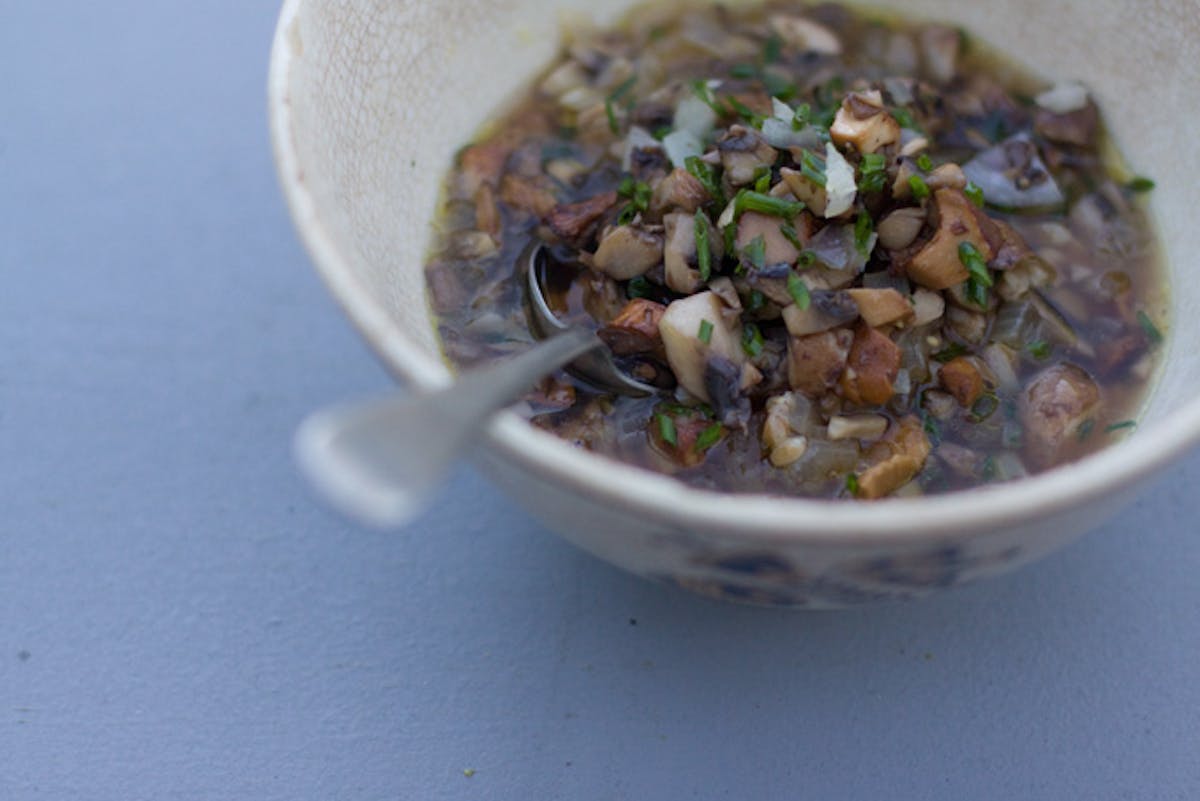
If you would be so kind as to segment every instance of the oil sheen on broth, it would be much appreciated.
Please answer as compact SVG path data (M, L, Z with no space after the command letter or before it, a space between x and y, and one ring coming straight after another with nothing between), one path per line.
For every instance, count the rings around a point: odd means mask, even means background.
M546 243L551 303L564 319L598 330L629 373L664 390L647 399L607 396L561 373L542 382L520 407L533 423L584 448L715 490L866 499L938 493L1020 478L1081 457L1128 434L1158 367L1166 303L1165 280L1141 197L1154 185L1133 175L1113 156L1100 111L1082 84L1040 82L953 27L860 14L832 4L775 3L752 11L700 6L670 14L647 6L620 29L577 34L516 108L460 153L447 183L439 244L426 272L446 356L459 368L502 358L531 344L520 255L533 240Z

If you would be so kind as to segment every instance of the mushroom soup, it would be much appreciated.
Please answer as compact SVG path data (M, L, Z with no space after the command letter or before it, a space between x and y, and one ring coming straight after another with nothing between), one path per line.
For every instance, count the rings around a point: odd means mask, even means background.
M1166 288L1154 236L1140 197L1154 185L1125 171L1106 135L1100 111L1082 84L1047 84L1013 67L955 28L862 15L834 4L806 6L792 2L748 10L698 6L647 26L648 8L622 28L578 35L514 110L461 152L447 183L442 235L426 274L445 352L454 365L467 368L524 349L531 341L521 254L534 242L544 243L549 262L544 290L561 319L597 330L628 374L662 391L649 398L612 397L564 373L547 378L520 407L533 423L584 448L714 490L867 499L941 492L1017 479L1081 457L1129 433L1154 376L1165 323Z

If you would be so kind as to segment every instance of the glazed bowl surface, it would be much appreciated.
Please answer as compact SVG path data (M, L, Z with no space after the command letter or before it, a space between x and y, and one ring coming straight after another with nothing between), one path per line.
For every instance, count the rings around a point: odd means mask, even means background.
M867 503L811 501L710 493L575 449L508 413L495 420L479 450L478 459L496 484L566 539L622 568L714 597L754 603L822 608L910 598L1012 569L1048 554L1102 523L1200 441L1200 363L1189 343L1200 341L1200 282L1192 279L1200 243L1189 176L1200 174L1200 153L1193 141L1200 118L1200 19L1193 0L1012 0L985 4L910 0L876 3L922 18L952 22L1000 48L1047 79L1082 79L1097 96L1114 137L1136 171L1157 179L1150 201L1163 242L1172 286L1171 324L1163 368L1135 436L1088 459L1022 482L936 497ZM400 381L416 388L442 387L452 378L440 352L425 292L423 263L431 244L441 182L455 154L487 120L502 111L558 53L563 18L587 17L602 25L619 19L633 3L622 0L500 0L490 3L420 0L287 0L281 13L272 57L269 94L272 135L282 186L302 238L327 286L367 341Z

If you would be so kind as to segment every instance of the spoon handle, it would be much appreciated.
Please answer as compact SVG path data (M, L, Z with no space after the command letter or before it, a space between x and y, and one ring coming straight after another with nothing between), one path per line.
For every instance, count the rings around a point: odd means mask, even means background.
M348 404L319 411L303 422L295 435L295 455L303 473L334 507L366 524L382 528L400 527L417 516L467 448L476 441L495 413L514 402L541 378L602 344L594 333L572 330L541 342L515 357L484 369L471 371L443 389Z

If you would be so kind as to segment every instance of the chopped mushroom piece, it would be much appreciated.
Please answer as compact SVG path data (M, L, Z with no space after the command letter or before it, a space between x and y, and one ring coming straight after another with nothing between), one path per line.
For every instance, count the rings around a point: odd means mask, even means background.
M758 131L735 124L717 143L726 177L733 186L741 186L752 183L756 178L760 169L773 166L779 153L770 146Z
M794 264L800 253L783 232L780 218L754 212L746 212L739 219L737 233L737 246L739 253L758 238L763 237L765 265Z
M802 52L809 52L830 55L840 55L843 49L841 41L833 31L818 23L800 16L786 15L773 15L769 21L771 29L787 44Z
M598 335L613 352L619 356L658 353L662 351L663 345L659 329L659 323L666 310L666 306L644 299L633 299L610 324L597 331Z
M1039 109L1036 116L1035 130L1046 139L1063 144L1084 147L1093 146L1099 132L1100 122L1099 109L1089 99L1082 108L1063 113L1059 113L1043 108Z
M788 373L790 386L810 396L819 396L836 386L845 369L854 341L854 334L846 328L808 336L790 338L788 349Z
M628 280L644 274L663 261L664 241L662 236L631 225L622 225L607 229L594 256L593 268L617 280Z
M618 196L616 192L609 191L580 202L571 204L559 204L549 215L547 222L553 232L564 240L581 245L591 236L600 220L617 204Z
M703 292L671 303L659 322L659 329L666 351L667 360L680 385L695 397L713 403L706 381L706 375L710 361L721 358L739 367L746 360L740 339L740 332L725 322L724 306L713 292Z
M918 289L913 295L914 319L913 324L918 327L927 325L940 319L945 312L945 301L941 294L927 289Z
M879 222L877 229L879 243L883 248L893 251L900 251L906 249L916 241L928 218L928 212L924 209L919 207L899 208L890 213Z
M857 320L860 315L859 306L853 297L847 292L836 292L820 290L810 292L810 301L808 307L803 309L793 303L783 308L783 318L790 334L796 337L802 337L826 331Z
M931 444L920 420L909 416L902 421L888 439L891 455L859 476L857 497L868 500L876 500L889 496L910 482L920 474L932 450Z
M970 201L960 190L942 189L935 193L937 231L932 240L910 260L906 268L910 279L927 288L937 290L948 289L967 281L969 274L960 257L960 247L964 242L973 245L987 262L993 257L991 247L981 231Z
M925 180L927 185L931 190L944 189L964 189L969 184L965 174L959 164L948 163L940 166L933 170Z
M899 124L884 107L881 93L877 91L850 94L842 104L830 129L830 135L835 143L840 146L853 145L860 154L872 154L900 140L901 129Z
M663 220L666 238L664 254L665 282L672 291L686 295L694 293L700 289L703 282L697 266L698 256L696 237L696 220L692 215L684 213L673 213L666 216ZM720 238L710 237L710 248Z
M941 369L939 375L939 384L956 399L961 407L971 409L985 392L984 376L975 359L968 357L958 357L945 364Z
M861 316L868 325L876 328L911 320L914 315L914 307L910 301L894 289L851 289L847 292L857 305Z
M501 196L506 204L541 219L545 218L553 212L558 205L558 201L553 193L537 180L510 174L505 176L501 184Z
M931 26L920 32L919 39L926 72L931 79L938 83L945 84L951 82L957 75L959 58L962 46L962 37L958 30L944 26Z
M860 324L856 330L846 369L841 378L842 391L850 402L861 405L884 405L891 399L894 393L894 386L900 370L901 354L900 348L887 336L865 324Z
M1064 363L1047 369L1036 377L1021 397L1018 413L1025 430L1025 453L1029 462L1039 468L1050 468L1079 445L1081 427L1089 420L1095 420L1103 399L1099 387L1087 372L1075 365Z
M674 210L678 210L693 214L710 199L708 193L700 182L685 169L677 168L660 182L654 191L649 208L650 214L656 218Z

